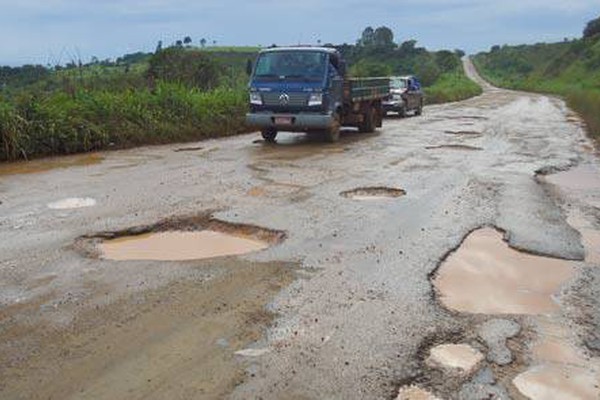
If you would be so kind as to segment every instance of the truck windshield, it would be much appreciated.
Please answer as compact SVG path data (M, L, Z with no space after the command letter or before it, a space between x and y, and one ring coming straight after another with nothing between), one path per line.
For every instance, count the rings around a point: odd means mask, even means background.
M405 79L391 79L390 82L390 87L393 89L403 89L407 88L407 83Z
M255 75L256 80L282 80L321 81L324 79L327 63L327 54L322 52L302 50L304 51L291 51L269 52L261 54L256 64Z

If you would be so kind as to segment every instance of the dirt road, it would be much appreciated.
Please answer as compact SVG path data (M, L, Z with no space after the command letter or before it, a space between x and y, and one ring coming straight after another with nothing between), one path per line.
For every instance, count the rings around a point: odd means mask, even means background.
M266 144L255 134L190 144L143 148L0 167L0 399L199 399L208 398L261 399L385 399L414 397L422 389L442 399L515 398L597 398L600 378L599 295L600 164L578 118L557 98L496 89L484 83L484 95L459 103L426 107L423 117L389 118L375 135L344 131L338 144L325 144L309 136L280 134L277 145ZM155 261L112 259L102 252L102 243L122 236L142 234L155 247L160 235L175 230L185 234L204 229L234 236L260 251L203 260ZM500 292L474 289L489 281L503 284ZM515 293L535 295L507 308ZM451 364L464 351L473 355L466 364ZM535 269L523 274L529 261L525 256L536 258ZM549 264L535 255L562 258ZM469 61L466 71L481 83ZM484 264L491 267L484 277L477 268ZM553 174L580 165L567 175ZM473 293L473 297L456 299L457 294ZM499 278L508 269L516 273Z

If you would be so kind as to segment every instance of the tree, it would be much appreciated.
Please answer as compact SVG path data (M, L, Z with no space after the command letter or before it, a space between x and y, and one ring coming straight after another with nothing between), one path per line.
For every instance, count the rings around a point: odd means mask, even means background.
M583 35L584 38L589 38L597 35L600 34L600 17L597 18L588 22L584 30Z
M200 44L203 49L206 46L207 42L208 41L204 38L203 38L200 40Z
M178 47L182 47L183 45L183 44L182 40L177 40L175 44L177 48Z
M454 51L454 55L455 53L457 57L461 58L465 56L466 55L465 51L464 51L461 49L455 49Z
M161 50L162 52L163 44L162 40L159 40L155 50L155 53L159 53Z
M455 70L460 66L460 61L456 54L451 52L447 50L442 50L435 53L435 60L437 65L441 70L443 72L450 72Z
M373 28L369 26L369 27L365 28L362 34L358 44L365 47L371 46L373 45L374 37L374 32Z
M192 42L192 40L190 36L186 36L183 41L183 43L187 46L189 46Z
M386 48L395 47L394 40L394 35L392 30L387 27L383 26L376 29L373 34L373 46L381 48Z

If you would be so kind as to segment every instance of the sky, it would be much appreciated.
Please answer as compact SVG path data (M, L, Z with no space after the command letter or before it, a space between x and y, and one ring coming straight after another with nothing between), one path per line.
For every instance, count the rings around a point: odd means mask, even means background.
M138 51L153 51L160 39L167 45L188 35L196 45L204 38L219 45L277 45L328 43L354 43L365 27L389 26L394 32L396 42L412 39L431 50L460 48L470 53L488 49L494 44L514 44L559 41L580 36L587 21L600 16L600 0L299 0L77 0L0 0L0 65L55 64L81 60L86 63L94 56L100 59L112 58Z

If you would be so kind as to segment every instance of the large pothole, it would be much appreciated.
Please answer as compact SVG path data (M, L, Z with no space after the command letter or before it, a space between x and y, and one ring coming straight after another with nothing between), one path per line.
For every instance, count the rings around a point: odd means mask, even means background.
M456 251L450 254L442 264L434 280L434 284L443 305L452 310L470 313L499 314L526 314L533 315L550 313L557 310L558 306L553 297L564 283L570 279L574 272L572 264L568 261L529 254L512 249L503 239L502 233L492 228L482 228L470 234Z
M80 238L77 243L89 256L116 261L134 260L177 261L196 260L227 256L235 256L263 250L284 240L286 233L252 225L234 224L204 216L169 219L153 225L133 228L115 232L105 232Z
M379 200L384 199L397 198L405 195L406 191L402 189L397 188L381 187L364 187L342 192L340 195L344 197L356 200Z

